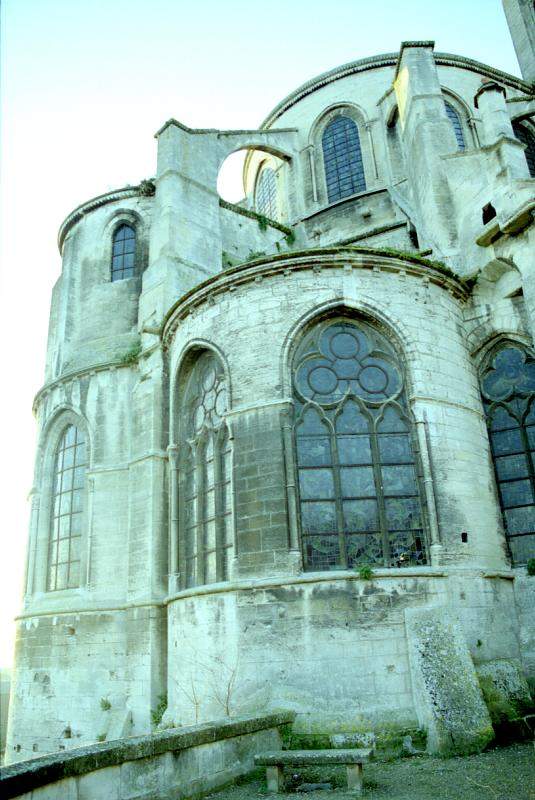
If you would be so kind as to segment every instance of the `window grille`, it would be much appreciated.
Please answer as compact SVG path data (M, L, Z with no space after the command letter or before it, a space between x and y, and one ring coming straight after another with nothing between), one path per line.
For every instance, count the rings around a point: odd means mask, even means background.
M535 179L535 137L531 131L526 127L518 123L513 123L513 130L516 138L526 145L525 155L531 177Z
M258 181L255 194L256 210L261 214L273 220L278 220L277 205L277 197L276 178L274 170L268 167L264 167L261 171Z
M113 238L113 242L111 272L111 278L112 282L131 277L134 275L135 260L136 234L134 228L126 224L122 224L115 232Z
M449 102L445 102L446 113L452 125L455 135L457 141L458 149L462 151L466 150L466 146L463 129L460 116L454 107Z
M359 134L357 126L353 120L345 116L337 116L326 126L322 139L322 144L328 202L333 202L365 190L366 186Z
M328 570L362 565L403 566L427 563L420 489L411 433L412 424L407 408L401 364L391 345L379 332L367 324L338 320L317 325L303 340L296 354L293 376L296 411L295 435L303 556L306 570Z
M482 377L481 386L491 448L507 539L514 565L524 564L535 554L535 359L519 346L510 344L500 350Z
M54 481L48 561L48 591L76 587L80 585L80 560L85 478L87 459L85 440L82 430L70 424L65 430L57 447L54 466Z
M226 580L233 547L231 496L231 449L225 418L227 410L227 392L225 378L219 361L211 353L205 352L197 361L187 383L182 411L185 429L180 491L182 512L179 549L184 588Z

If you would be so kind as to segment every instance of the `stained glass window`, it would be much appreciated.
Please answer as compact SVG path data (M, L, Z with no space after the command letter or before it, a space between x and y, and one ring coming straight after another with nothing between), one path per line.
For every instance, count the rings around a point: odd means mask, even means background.
M112 282L134 276L136 238L135 229L129 225L123 224L115 232L113 239L111 274L111 278Z
M535 360L522 347L511 344L501 349L482 377L481 386L497 482L507 539L514 564L525 564L529 558L535 556Z
M183 587L189 587L228 579L228 567L233 545L231 510L231 451L227 427L224 420L227 410L227 394L225 378L220 363L212 353L206 352L200 356L191 373L187 383L182 411L184 431L183 456L181 470L181 494L180 503L182 510L179 554Z
M86 445L82 430L70 424L65 430L57 447L54 466L54 483L48 559L48 591L76 587L80 585L80 560L84 498L85 474L87 463Z
M335 117L325 128L322 139L322 144L328 202L332 202L366 190L366 186L360 142L359 134L357 126L351 118L341 115Z
M427 563L420 490L401 366L395 351L383 335L367 324L338 320L319 324L302 340L294 361L294 395L296 407L295 435L303 553L306 570L327 570L361 565L402 566Z
M273 220L277 220L277 198L276 179L274 170L268 167L264 167L261 171L260 176L257 183L255 196L256 210L261 214Z
M463 129L460 117L455 108L449 103L445 102L446 113L452 125L455 135L457 141L458 149L462 151L466 149L466 147Z
M529 170L530 176L535 178L535 137L531 131L525 126L519 123L513 122L513 130L516 138L526 145L525 154Z

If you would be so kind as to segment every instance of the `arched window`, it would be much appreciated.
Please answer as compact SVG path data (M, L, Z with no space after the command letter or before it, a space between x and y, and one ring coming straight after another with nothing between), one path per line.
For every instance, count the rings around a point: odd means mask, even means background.
M333 320L316 325L302 341L296 353L293 372L296 413L295 435L303 553L306 570L325 570L353 567L360 564L400 566L426 563L422 506L401 364L393 348L384 336L368 324L343 320Z
M183 456L181 468L180 499L181 512L179 554L183 588L226 580L233 546L231 492L231 449L225 418L227 410L227 392L224 374L219 360L210 352L205 352L198 359L187 380L181 412L183 428Z
M54 474L53 495L48 560L48 591L78 587L80 584L80 568L82 525L85 490L85 473L88 462L84 434L77 426L69 425L64 431L57 447L54 464Z
M112 263L111 266L111 278L112 282L131 277L134 275L135 259L136 235L135 230L132 226L125 224L121 224L116 230L113 237Z
M446 113L452 125L455 135L457 141L458 149L462 151L466 150L466 145L460 115L452 105L445 100L445 105Z
M350 117L340 115L335 117L326 127L323 133L322 144L328 202L333 202L365 190L366 186L358 127Z
M515 136L518 139L526 146L525 154L529 170L530 176L535 178L535 137L531 131L525 126L517 122L513 122L512 125Z
M520 345L509 343L499 351L483 374L481 384L485 412L505 528L513 563L522 564L535 555L535 359Z
M274 170L269 167L264 167L261 171L256 187L255 198L255 203L257 212L273 220L277 220L278 216L277 207L277 198L276 179Z

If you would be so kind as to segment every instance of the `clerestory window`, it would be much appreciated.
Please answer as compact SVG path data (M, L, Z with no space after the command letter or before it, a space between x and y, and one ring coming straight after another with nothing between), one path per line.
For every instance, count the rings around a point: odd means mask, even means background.
M323 133L322 142L323 155L328 202L333 202L366 190L366 185L360 141L357 125L352 119L346 116L340 115L334 118L326 127Z
M135 264L136 232L132 226L125 224L121 224L116 230L113 237L111 271L111 281L113 282L134 276Z
M481 388L505 530L509 547L514 565L524 564L535 554L535 358L519 345L510 343L500 349L482 375Z
M452 125L457 142L458 148L459 150L464 151L466 147L465 139L461 119L459 114L451 104L445 101L445 107L446 113Z
M302 341L296 353L293 369L294 395L296 410L295 435L303 557L306 570L328 570L363 565L400 566L426 564L426 554L422 503L412 435L412 424L406 401L402 366L394 349L381 333L366 323L341 319L317 324Z
M181 414L184 428L182 447L180 498L181 514L179 551L183 588L227 580L233 547L231 490L231 447L225 417L227 410L227 390L225 378L220 362L211 352L205 352L198 359L187 382Z
M531 177L535 179L535 137L531 131L525 126L517 122L513 122L513 131L517 139L526 145L525 155Z
M83 432L77 426L69 425L65 429L57 447L54 464L54 482L48 556L48 591L78 587L80 584L80 568L82 527L85 493L85 474L88 462L85 438Z
M262 168L256 187L255 198L256 211L272 220L278 220L276 178L274 170L269 167Z

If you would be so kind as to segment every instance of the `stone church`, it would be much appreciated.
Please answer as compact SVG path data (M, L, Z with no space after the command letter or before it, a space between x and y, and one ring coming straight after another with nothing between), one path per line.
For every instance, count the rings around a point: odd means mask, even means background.
M425 730L435 751L462 729L467 750L483 746L493 734L477 676L501 669L535 680L534 583L526 566L535 555L535 19L532 1L503 0L524 79L461 56L435 51L433 41L404 41L398 51L347 63L306 82L279 103L256 130L192 129L171 118L158 130L156 177L91 199L71 212L58 230L63 272L53 289L45 380L33 403L39 431L24 596L18 629L6 758L15 761L95 741L148 732L156 724L177 726L278 709L295 710L294 736L316 741L329 734ZM244 200L234 205L219 198L216 179L224 160L244 149Z

